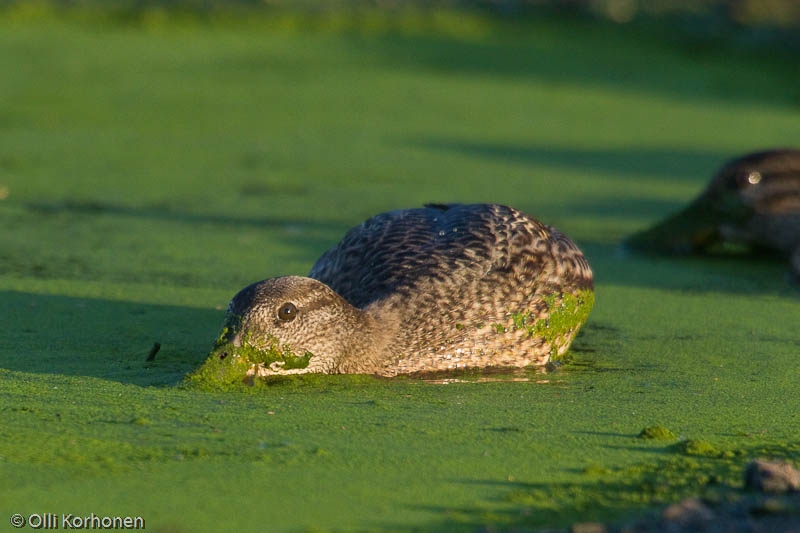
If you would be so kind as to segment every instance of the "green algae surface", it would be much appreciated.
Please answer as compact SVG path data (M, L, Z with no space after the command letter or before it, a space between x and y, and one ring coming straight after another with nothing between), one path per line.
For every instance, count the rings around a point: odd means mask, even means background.
M606 25L571 19L506 22L455 13L340 13L248 19L178 18L154 8L120 20L57 12L38 2L0 11L0 67L14 75L0 78L0 471L0 515L48 513L142 516L149 531L456 531L549 529L587 520L625 521L688 495L716 498L741 487L741 471L751 457L800 461L797 322L800 294L785 278L785 262L724 257L656 258L621 254L617 243L688 204L722 162L755 146L800 145L800 87L794 61L754 49L742 54L742 43L685 38L673 26ZM266 277L302 273L350 227L376 213L432 201L491 201L511 204L555 226L578 243L595 271L596 303L570 350L571 357L554 372L495 376L465 375L453 380L379 379L367 376L281 376L260 386L186 387L185 377L204 367L229 300L243 286ZM638 438L650 426L669 428L676 440Z

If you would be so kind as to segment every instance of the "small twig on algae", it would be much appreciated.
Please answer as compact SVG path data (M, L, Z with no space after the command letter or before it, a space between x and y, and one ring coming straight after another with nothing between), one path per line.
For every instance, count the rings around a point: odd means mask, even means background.
M148 362L154 361L156 356L156 355L160 349L161 345L159 342L155 342L152 347L148 356L146 360Z

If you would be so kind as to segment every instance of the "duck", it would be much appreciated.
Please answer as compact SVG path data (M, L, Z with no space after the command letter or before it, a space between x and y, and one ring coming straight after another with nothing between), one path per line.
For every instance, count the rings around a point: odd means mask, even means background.
M737 250L762 255L766 252L779 254L789 258L790 272L795 280L800 280L800 150L786 148L759 151L743 155L728 161L715 173L706 187L688 206L645 231L635 234L626 241L626 248L637 251L674 254L707 253L723 250Z
M231 299L221 331L208 358L194 377L229 382L286 374L370 374L383 377L491 367L541 367L563 358L594 304L593 270L576 244L559 231L511 207L494 204L428 204L421 208L403 209L377 214L355 227L317 260L306 277L290 275L262 280L243 288Z

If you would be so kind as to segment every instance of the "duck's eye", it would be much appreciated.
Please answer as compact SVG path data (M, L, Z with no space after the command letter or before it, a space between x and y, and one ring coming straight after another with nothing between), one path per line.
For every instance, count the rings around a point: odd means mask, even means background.
M297 309L295 305L290 302L286 302L279 307L277 311L277 315L280 320L285 322L289 322L295 319L297 315Z
M760 172L756 171L752 171L748 173L747 178L747 182L752 185L758 184L762 179L762 176Z

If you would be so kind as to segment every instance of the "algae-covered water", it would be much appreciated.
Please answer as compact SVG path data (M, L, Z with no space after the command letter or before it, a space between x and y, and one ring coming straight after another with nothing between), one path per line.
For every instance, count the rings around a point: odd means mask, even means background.
M617 245L624 237L653 223L694 197L717 166L732 156L761 147L800 145L800 84L789 62L729 43L573 20L547 19L513 23L454 13L301 17L290 15L257 21L172 19L159 10L135 21L52 14L43 7L0 14L0 69L15 75L0 77L0 472L0 520L39 513L142 517L149 531L457 530L564 527L575 521L628 519L689 495L741 484L741 470L752 456L800 460L800 291L788 281L784 261L733 257L661 258L626 255ZM565 365L554 372L491 376L472 374L434 381L346 376L299 377L234 391L214 392L183 385L183 377L201 364L217 338L228 301L241 287L265 277L302 273L351 226L378 212L432 201L487 201L511 204L563 230L583 248L596 274L595 306ZM147 362L155 342L162 348Z

